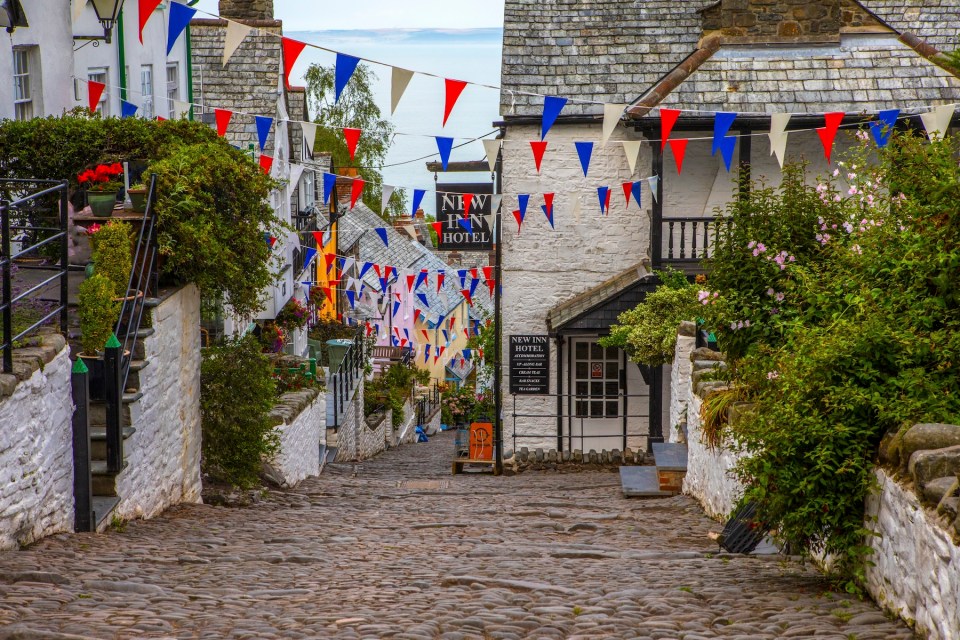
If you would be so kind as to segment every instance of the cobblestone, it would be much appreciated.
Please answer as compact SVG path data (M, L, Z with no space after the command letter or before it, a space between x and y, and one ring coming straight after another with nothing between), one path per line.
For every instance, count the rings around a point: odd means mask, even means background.
M129 523L123 532L55 536L23 550L0 555L0 638L381 638L412 639L628 638L681 640L796 638L883 640L913 637L906 625L885 618L874 605L829 590L825 580L810 568L779 557L748 557L719 554L706 533L717 528L688 497L630 501L621 497L616 474L528 472L511 478L474 474L449 476L453 437L443 433L426 444L404 447L357 466L335 465L291 491L276 491L259 504L242 509L197 505L176 507L157 519Z

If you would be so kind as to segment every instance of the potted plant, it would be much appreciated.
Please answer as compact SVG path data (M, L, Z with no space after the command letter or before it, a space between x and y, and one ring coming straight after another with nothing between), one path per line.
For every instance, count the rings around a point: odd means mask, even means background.
M140 182L130 186L127 192L130 198L132 211L136 213L144 213L146 208L147 187L144 183Z
M103 217L110 217L116 203L117 194L122 187L122 183L119 178L123 171L122 165L118 163L111 164L101 164L92 169L88 169L77 176L78 184L86 190L88 203L94 216Z
M98 358L113 331L113 327L119 313L119 303L115 298L114 284L104 275L97 273L80 283L78 294L78 311L81 334L81 355L90 358Z
M96 274L104 275L114 286L114 297L123 297L128 295L127 287L132 269L132 262L131 249L133 236L131 224L115 220L100 227L90 235L93 250L92 255Z
M305 304L296 298L291 298L283 307L277 315L274 321L276 325L282 329L285 333L290 333L295 330L300 329L306 326L309 315L309 311Z

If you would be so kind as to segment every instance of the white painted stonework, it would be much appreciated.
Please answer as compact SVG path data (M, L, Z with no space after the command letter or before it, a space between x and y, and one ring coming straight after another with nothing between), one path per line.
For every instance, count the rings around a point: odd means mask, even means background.
M72 400L70 382L71 363L68 348L64 348L51 362L17 385L12 396L0 401L0 519L0 550L15 548L55 533L72 531L74 523L73 492Z
M688 410L688 469L683 485L683 492L697 499L711 518L725 520L733 510L743 493L743 486L732 473L739 457L733 452L724 448L712 449L702 442L702 434L700 416L702 401L696 394L691 392L688 396L687 406Z
M166 299L152 311L154 334L145 340L146 356L150 363L140 374L142 398L131 406L131 425L137 432L123 444L128 467L117 477L116 486L121 500L116 512L123 518L151 517L176 504L199 502L201 489L200 470L201 430L200 405L200 293L194 285L188 285Z
M351 401L347 403L342 413L338 417L340 426L336 434L336 444L338 448L335 461L339 462L356 461L360 456L360 429L366 429L364 422L364 380L362 375L356 384L354 395ZM328 407L333 402L332 387L328 381L328 393L327 397ZM328 411L328 421L332 416L332 411ZM328 445L333 446L332 441L328 440Z
M682 440L682 433L678 427L686 419L689 423L688 414L689 410L688 405L691 393L692 362L690 356L696 345L696 338L680 334L677 338L674 360L670 369L670 397L668 422L664 426L664 434L665 441L674 443Z
M277 454L264 466L267 477L284 487L291 488L297 486L303 479L320 474L320 447L326 443L326 398L324 394L318 394L292 421L276 426L280 441L280 448Z
M922 507L916 495L900 486L880 468L875 471L880 490L871 494L866 501L866 525L880 535L868 537L867 544L875 550L869 558L873 565L866 568L868 591L879 604L908 621L915 621L916 630L930 640L954 640L960 637L960 549L931 513Z
M392 433L392 410L387 410L384 415L382 420L371 428L365 419L359 422L357 438L358 444L358 451L357 456L358 460L363 460L372 458L381 453L386 449L386 440L388 432Z

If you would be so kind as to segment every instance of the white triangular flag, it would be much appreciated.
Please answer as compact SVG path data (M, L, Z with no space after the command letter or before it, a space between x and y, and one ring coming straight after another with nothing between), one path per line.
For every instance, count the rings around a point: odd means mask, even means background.
M72 7L72 11L71 15L73 24L75 24L81 19L83 11L87 3L87 0L72 0L71 7Z
M303 165L294 163L290 163L290 173L289 184L292 188L296 188L305 169Z
M391 92L391 116L394 113L414 73L415 72L398 67L392 67Z
M306 147L312 155L315 142L317 127L316 123L304 122L300 122Z
M786 147L788 135L786 129L792 114L784 113L776 113L771 115L771 129L768 135L771 146L771 155L776 154L781 170L784 164Z
M341 269L343 273L349 272L351 268L355 265L355 259L351 257L345 257L344 260L343 265Z
M347 281L346 285L345 290L355 289L357 284L356 278L350 277Z
M172 104L173 107L172 114L173 119L180 119L185 117L192 109L192 104L189 102L173 99Z
M499 139L484 139L482 141L485 151L487 159L491 172L496 171L496 164L501 146L502 141Z
M622 141L623 148L626 155L631 177L634 174L642 141Z
M920 116L928 135L931 140L942 139L949 129L950 122L955 110L955 105L943 105L935 108L931 112L923 114Z
M252 31L252 27L246 25L235 21L228 20L225 36L222 64L225 67L236 50L248 34Z
M491 214L495 216L500 209L502 202L503 197L502 194L493 194L491 201Z
M627 105L623 104L604 104L604 116L602 128L602 145L606 145L609 139L615 130Z
M647 178L651 193L654 200L656 203L658 200L658 194L659 176L655 175Z
M388 207L389 201L394 191L395 187L390 185L383 184L382 187L382 212L385 213Z

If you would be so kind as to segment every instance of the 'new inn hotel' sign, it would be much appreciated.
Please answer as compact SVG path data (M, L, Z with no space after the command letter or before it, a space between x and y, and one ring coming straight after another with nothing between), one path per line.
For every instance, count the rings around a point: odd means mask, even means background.
M479 251L490 251L493 247L491 216L493 184L489 183L472 183L470 184L438 184L436 198L437 221L441 224L438 250ZM473 195L468 217L469 224L462 224L459 220L464 219L464 193L469 193Z

